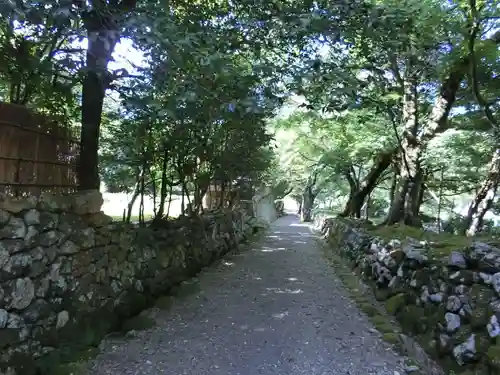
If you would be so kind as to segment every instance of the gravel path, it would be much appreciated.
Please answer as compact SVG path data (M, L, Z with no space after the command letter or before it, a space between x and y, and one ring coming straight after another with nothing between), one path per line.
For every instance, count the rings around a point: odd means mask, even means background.
M171 309L150 311L157 321L157 326L147 331L142 331L131 337L107 339L101 345L101 353L90 365L89 374L102 375L179 375L183 374L198 375L208 374L219 375L324 375L328 374L373 375L404 375L403 358L396 355L380 338L366 318L347 297L333 271L324 261L308 227L300 224L295 216L288 216L278 220L264 238L250 250L229 257L217 266L209 268L198 276L202 290L175 302Z

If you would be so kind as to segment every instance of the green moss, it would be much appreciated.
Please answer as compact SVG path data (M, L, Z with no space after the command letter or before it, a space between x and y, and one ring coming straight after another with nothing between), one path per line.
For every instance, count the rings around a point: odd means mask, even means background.
M77 363L63 364L58 366L52 370L51 375L85 375L87 374L86 367L84 363L76 362Z
M458 330L456 334L453 337L453 339L456 344L460 344L467 340L472 333L472 328L468 325L462 325Z
M494 345L489 347L489 348L486 353L487 360L491 367L498 371L499 369L500 371L500 347L499 343Z
M393 333L398 331L397 325L394 324L387 316L381 315L376 315L370 318L372 323L379 332L384 333Z
M487 367L480 364L478 364L474 366L474 368L467 369L463 371L457 372L453 372L453 374L460 375L490 375L492 374Z
M387 310L390 314L395 315L406 305L406 298L404 293L400 293L398 294L393 296L386 301L386 306Z
M365 301L367 300L363 300L360 304L359 302L358 305L360 308L367 316L372 317L377 315L381 313L379 311L372 303ZM356 299L355 300L357 303Z
M481 332L476 334L475 343L476 341L476 349L478 353L482 354L487 353L488 350L491 345L492 341L490 337L485 333Z
M95 347L90 348L79 350L74 349L70 351L66 349L64 350L54 351L43 357L41 359L37 364L37 374L44 375L86 375L86 368L85 363L89 360L96 357L99 353L99 349Z
M374 295L377 301L384 301L388 299L390 293L388 289L384 289L376 288L374 291Z
M136 331L145 330L152 328L156 325L156 322L151 318L145 315L140 314L134 317L124 321L121 327L120 331L125 333L134 330Z
M368 282L379 300L385 300L386 310L392 314L396 315L398 322L405 332L414 337L426 351L446 369L445 373L468 375L491 375L500 370L500 339L496 345L491 346L492 340L485 334L478 334L478 351L484 353L490 364L497 371L492 373L484 365L485 361L475 364L470 368L459 366L450 354L448 349L466 340L473 331L471 325L464 325L452 338L450 346L445 353L438 345L438 340L435 336L437 323L443 323L446 310L444 304L430 304L423 307L408 304L414 297L411 290L395 291L388 295L382 290L376 290L372 282ZM385 316L373 301L373 295L360 287L360 275L345 271L348 267L349 261L345 258L347 254L343 254L324 246L325 254L329 262L337 269L343 269L338 274L346 287L362 311L366 313L374 325L382 334L383 339L394 346L405 355L398 332L398 325L391 321L390 317ZM428 253L434 260L441 261L449 255L451 251L462 250L469 246L473 240L481 240L491 243L488 238L467 238L444 233L438 234L423 231L415 228L403 226L387 227L368 227L364 228L371 234L387 240L398 238L405 246L408 238L425 241L429 243L431 249ZM480 304L489 298L492 292L489 288L480 285L471 290L471 297ZM415 277L422 286L431 283L433 275L429 268L418 271ZM478 323L473 326L480 325L484 330L484 311L478 311ZM359 272L362 267L361 262L355 270ZM364 295L371 294L371 298Z
M448 256L453 250L459 250L471 245L472 241L480 239L485 239L488 237L480 236L471 238L463 236L455 235L448 233L435 233L404 225L396 225L394 226L380 226L373 228L367 228L369 233L375 236L380 237L386 240L398 239L404 243L410 238L422 241L426 241L429 243L432 250L429 255L434 259L439 260Z
M154 306L160 309L161 310L166 310L170 309L173 303L174 299L172 296L163 296L161 297L160 297L155 301Z
M404 331L410 333L416 334L425 332L427 327L426 323L425 310L421 307L410 305L405 305L397 315L398 319L401 324Z
M383 340L393 345L400 345L401 343L401 341L399 333L391 332L387 332L382 335Z
M54 365L47 374L54 375L87 375L86 366L86 362L94 358L99 354L99 350L96 348L88 348L90 349L83 350L74 354L72 362L62 363Z
M171 294L179 298L184 298L191 295L198 293L201 289L200 285L197 279L193 279L182 283L177 286L173 287L171 291Z
M480 329L484 327L488 324L491 314L490 310L488 306L481 305L477 305L472 311L472 313L470 317L470 325L475 329Z

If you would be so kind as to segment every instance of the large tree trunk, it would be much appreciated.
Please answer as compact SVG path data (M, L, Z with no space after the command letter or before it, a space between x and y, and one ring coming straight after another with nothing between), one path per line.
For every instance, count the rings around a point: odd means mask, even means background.
M314 201L316 197L319 192L315 187L319 171L315 171L311 177L310 176L305 187L302 195L301 218L301 222L312 222L312 212Z
M401 166L401 173L397 182L390 208L385 223L389 225L399 222L403 222L408 225L418 226L420 222L418 218L419 214L423 185L423 174L421 167L420 159L422 152L421 147L417 144L411 144L407 142L403 142L405 165Z
M301 221L304 222L311 222L312 220L312 210L316 196L312 191L312 189L308 189L306 188L303 194L302 200Z
M361 216L361 210L368 195L370 195L374 188L376 187L378 180L384 171L389 167L396 152L396 150L391 150L391 151L382 153L378 155L373 166L361 183L356 186L356 191L352 192L353 187L351 185L351 192L348 201L345 206L344 211L339 215L344 217L349 216L360 218Z
M417 138L418 124L418 100L417 93L418 79L417 75L409 73L405 78L404 85L403 110L403 119L404 127L403 136L400 142L401 164L399 167L400 172L400 176L386 222L387 224L391 224L408 219L413 222L412 199L416 191L418 182L417 177L420 173L420 158L422 150ZM408 66L407 71L411 70L413 66Z
M494 152L487 175L476 195L470 204L466 221L467 228L465 232L466 236L473 236L480 231L483 224L484 216L492 206L494 200L498 189L500 174L500 149L497 148Z
M86 59L86 72L82 87L82 119L78 176L80 190L99 189L100 185L98 163L98 155L100 128L105 92L111 80L107 67L115 47L120 37L118 22L123 13L134 8L137 0L124 0L119 4L114 6L110 5L104 9L96 5L83 20L88 33L88 45Z

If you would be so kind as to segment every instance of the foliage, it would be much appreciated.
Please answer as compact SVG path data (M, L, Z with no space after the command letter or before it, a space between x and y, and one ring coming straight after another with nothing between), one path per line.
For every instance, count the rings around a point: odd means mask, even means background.
M100 132L100 176L111 191L153 195L160 216L171 192L183 194L197 208L207 187L216 181L229 191L237 180L262 181L272 186L278 198L288 194L301 201L307 194L313 204L341 211L349 197L359 196L367 216L383 216L402 189L407 161L410 121L414 121L415 173L421 174L423 194L417 208L424 214L457 216L456 201L463 207L491 176L490 159L498 143L484 109L496 115L500 106L497 75L499 67L498 4L494 1L381 0L328 2L324 1L272 1L206 2L137 0L88 2L59 0L34 2L24 1L2 3L0 29L0 95L3 100L29 105L71 124L80 122L80 112L87 132L81 143L94 147ZM83 51L84 39L97 31L129 39L146 60L144 65L110 70L111 53L96 62ZM93 92L107 91L106 102L89 105L88 85L93 74L101 79ZM289 97L302 99L302 105L290 105ZM415 103L415 117L409 117L409 102ZM443 110L440 100L446 99L451 112ZM105 25L91 25L97 19L111 21ZM88 52L97 47L93 41L87 45ZM285 107L289 115L278 114ZM407 96L414 88L415 98Z

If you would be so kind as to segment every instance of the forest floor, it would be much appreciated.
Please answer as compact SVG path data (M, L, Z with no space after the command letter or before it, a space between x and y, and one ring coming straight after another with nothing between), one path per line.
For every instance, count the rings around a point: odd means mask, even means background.
M214 266L207 268L185 287L188 292L173 300L164 296L154 307L141 313L143 320L148 319L153 323L142 330L133 330L124 335L111 335L102 342L98 356L86 364L86 375L151 375L155 374L176 375L186 374L241 375L271 374L290 375L402 375L406 373L405 358L399 355L386 343L365 314L358 309L334 271L323 258L322 251L309 226L300 224L296 216L290 215L277 220L262 238L244 251L228 255Z

